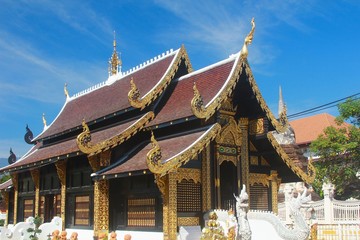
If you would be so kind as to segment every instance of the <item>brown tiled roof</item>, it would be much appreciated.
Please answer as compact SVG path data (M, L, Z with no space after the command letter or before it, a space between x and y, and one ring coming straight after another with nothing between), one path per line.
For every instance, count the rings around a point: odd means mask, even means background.
M339 127L336 123L335 121L335 117L327 113L323 113L312 116L291 121L290 124L292 128L293 128L295 132L296 144L305 144L310 143L314 140L321 134L323 133L323 131L326 127L333 126L338 128ZM341 125L341 127L345 127L350 125L347 123L345 123Z
M158 143L161 149L162 160L165 160L179 153L185 149L197 140L205 131L201 131L203 132L199 132L181 136L168 139L164 140L159 140ZM152 149L152 144L150 143L147 145L132 157L124 163L109 170L100 175L109 175L118 174L137 171L147 170L148 168L146 161L146 156L148 152Z
M43 161L42 163L50 162L54 162L63 157L67 157L67 155L73 153L80 154L80 152L76 142L76 138L72 139L48 146L39 148L13 164L0 169L0 172L8 170L15 170L21 167L30 167L34 166L37 162ZM96 144L119 134L127 128L132 124L138 119L128 122L97 132L91 133L92 144Z
M105 85L88 93L81 95L72 99L65 104L62 110L54 121L45 132L39 135L36 139L41 139L52 135L57 134L80 125L83 119L87 122L91 121L126 108L130 107L128 100L128 93L130 90L130 80L132 77L141 95L143 95L150 91L153 86L160 80L171 66L171 62L176 56L177 51L170 55L160 60L131 73L114 82L112 85Z
M303 154L299 146L295 144L288 144L284 145L284 144L280 146L284 149L285 152L294 163L295 165L305 171L306 171L307 163L307 159Z
M0 184L0 190L5 190L10 186L12 186L12 180L10 179L5 182Z
M212 67L211 66L207 69L203 69L184 76L178 82L166 104L157 115L155 119L149 124L154 125L166 122L191 116L193 116L191 108L191 101L194 96L193 86L195 81L198 89L203 99L205 105L212 99L213 99L220 90L229 76L234 64L235 59L230 60L226 60L221 64L218 63Z

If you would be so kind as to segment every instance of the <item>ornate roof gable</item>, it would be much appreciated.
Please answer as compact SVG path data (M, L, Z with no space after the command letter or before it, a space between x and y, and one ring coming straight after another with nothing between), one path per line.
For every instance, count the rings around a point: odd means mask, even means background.
M137 79L132 78L130 83L131 85L131 89L128 94L128 98L130 105L135 108L139 108L143 109L156 99L166 88L170 83L174 77L178 69L182 62L185 62L188 72L192 72L193 71L187 54L184 46L182 46L179 51L179 52L170 65L169 69L165 72L161 79L153 86L151 90L146 93L141 98L141 94L137 86Z

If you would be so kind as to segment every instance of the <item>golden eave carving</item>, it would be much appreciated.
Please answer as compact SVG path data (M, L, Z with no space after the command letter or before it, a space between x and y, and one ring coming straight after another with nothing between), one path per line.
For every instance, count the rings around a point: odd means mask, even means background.
M193 183L201 183L201 173L200 169L186 168L178 168L176 174L176 180L179 184L182 180L190 181L191 180L195 182Z
M220 133L221 129L221 124L216 123L191 145L177 155L173 156L163 161L162 162L161 149L158 143L152 134L151 140L153 148L147 153L147 163L149 170L155 174L159 174L161 176L165 175L172 171L175 171L190 160L194 158Z
M288 127L288 125L283 125L278 121L270 110L261 94L261 93L257 85L249 65L246 60L245 66L245 70L248 77L249 83L258 102L260 106L265 113L267 117L276 130L277 132L281 133L285 131Z
M308 173L306 173L293 162L284 150L276 140L272 133L268 131L267 137L270 142L275 149L281 158L292 171L301 179L305 182L309 184L310 184L314 181L316 173L314 168L311 162L309 164L309 168Z
M174 77L183 60L184 61L189 73L193 71L193 70L189 59L184 46L182 46L176 56L172 63L171 67L155 86L147 93L140 99L140 93L133 79L130 80L131 88L128 94L128 98L130 105L136 108L144 109L147 106L161 94L166 88Z
M83 126L83 132L77 136L77 144L79 148L82 152L87 154L90 156L96 154L114 147L120 144L128 139L134 135L153 119L155 115L152 111L149 111L137 121L131 125L118 135L112 138L108 139L96 144L91 144L91 134L89 129L84 120L82 124Z
M210 118L221 106L227 99L231 94L236 85L243 70L244 62L240 59L238 55L235 61L235 65L231 71L230 75L225 83L224 82L225 86L221 88L220 92L205 106L204 105L203 100L199 91L197 88L195 81L193 89L194 91L194 96L191 102L191 106L193 114L197 117L206 120Z

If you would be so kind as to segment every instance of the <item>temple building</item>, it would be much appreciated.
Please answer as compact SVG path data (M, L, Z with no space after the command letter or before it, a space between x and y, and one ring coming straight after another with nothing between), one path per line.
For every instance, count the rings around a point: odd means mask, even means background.
M259 90L247 59L248 47L253 37L255 25L252 21L252 28L240 51L217 63L194 71L184 46L167 52L123 73L114 40L114 51L109 62L109 76L106 81L70 97L65 85L66 101L54 121L48 126L44 117L44 131L34 138L29 128L24 138L32 148L18 160L0 170L11 175L11 183L0 185L7 204L7 215L6 224L22 221L29 216L39 215L47 222L55 216L61 216L65 229L84 229L92 231L95 237L102 231L141 231L162 233L164 239L175 239L179 226L204 225L203 215L212 208L235 209L235 195L239 194L243 184L248 188L250 208L277 211L277 194L280 183L304 181L311 184L315 175L311 166L303 167L302 163L293 159L283 147L288 144L277 141L277 136L291 132L285 110L278 120L269 109Z

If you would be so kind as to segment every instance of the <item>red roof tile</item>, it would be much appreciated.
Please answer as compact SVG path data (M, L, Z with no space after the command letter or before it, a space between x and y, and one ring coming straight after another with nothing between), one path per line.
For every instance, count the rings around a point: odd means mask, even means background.
M335 117L327 113L323 113L312 116L291 121L290 124L293 129L294 129L295 133L296 143L299 144L305 144L310 143L314 140L321 134L323 133L323 131L326 127L333 126L338 128L339 127L336 123L335 121ZM349 126L349 124L348 123L344 123L341 127Z
M181 136L159 141L158 142L161 149L162 156L162 160L165 160L179 153L185 149L197 140L205 131L195 133ZM146 157L147 153L151 150L152 144L150 143L147 145L131 158L124 163L120 165L115 167L101 175L107 175L123 173L135 171L147 170L148 168L146 161Z
M214 98L226 81L233 67L235 59L223 61L225 62L221 64L217 63L213 67L209 67L205 70L203 69L184 76L178 82L173 92L165 105L150 124L154 125L166 122L191 116L193 116L193 113L191 109L191 101L194 96L193 86L195 81L198 89L203 99L205 105Z
M84 119L88 122L126 108L130 107L128 100L128 93L130 90L130 79L133 78L135 83L139 90L141 95L143 95L150 91L153 86L160 80L171 66L170 64L176 55L177 52L174 53L158 61L127 75L121 79L116 81L110 85L105 85L86 94L76 97L65 104L62 110L54 121L45 132L39 135L36 139L39 139L47 137L81 125L82 120Z
M40 161L48 161L48 159L57 160L55 158L79 151L75 138L70 140L69 140L45 147L41 147L33 151L22 159L21 159L13 164L0 169L2 171L10 169L17 168L21 166L25 166L29 164L33 164ZM91 142L92 144L96 144L105 140L113 137L119 134L127 128L132 124L137 121L137 119L132 121L128 122L100 131L92 133L91 134L92 141Z

